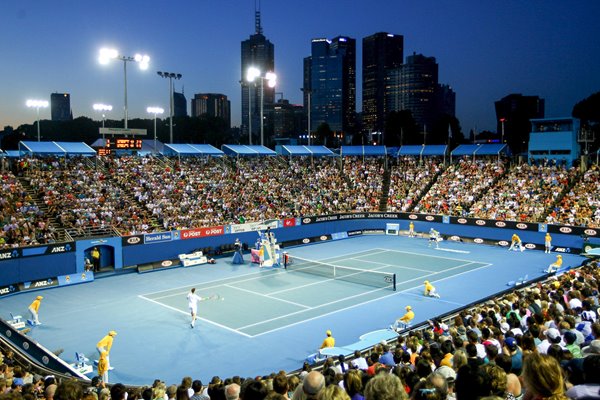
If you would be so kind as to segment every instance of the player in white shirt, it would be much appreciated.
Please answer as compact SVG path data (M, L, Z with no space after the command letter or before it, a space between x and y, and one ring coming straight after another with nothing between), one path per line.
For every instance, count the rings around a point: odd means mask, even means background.
M188 294L187 296L188 304L192 320L191 321L191 328L194 328L196 317L197 319L197 302L202 300L202 298L196 294L195 293L196 288L192 288Z

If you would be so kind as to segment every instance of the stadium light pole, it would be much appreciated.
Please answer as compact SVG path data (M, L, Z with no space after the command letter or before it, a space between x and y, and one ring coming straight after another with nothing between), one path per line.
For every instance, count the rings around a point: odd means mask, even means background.
M127 62L134 62L138 63L141 70L145 70L148 69L150 58L148 55L136 54L133 57L120 55L118 51L114 49L102 48L99 53L99 62L104 65L108 64L112 58L123 61L124 69L124 128L128 129L128 108L127 85Z
M49 104L48 101L44 100L27 100L26 102L26 106L30 108L34 108L36 109L37 117L37 139L39 143L41 141L40 126L40 118L39 109L42 108L47 108Z
M105 112L107 111L111 111L112 109L112 105L108 105L100 103L93 104L93 110L103 113L102 114L102 128L106 127L105 126ZM103 139L105 138L105 134L103 132L102 135Z
M269 88L274 88L276 84L277 77L275 73L271 72L266 72L263 76L259 69L255 67L249 67L247 74L247 80L250 82L254 82L255 79L260 79L260 96L261 100L260 109L260 132L261 146L264 146L264 84L266 79Z
M309 147L311 144L311 105L312 89L302 88L301 89L307 96L307 109L308 107L307 114L307 135L308 139L307 143Z
M170 114L169 116L170 120L169 124L170 136L170 143L173 144L173 121L174 99L174 95L172 79L176 79L178 80L182 78L182 74L169 72L157 71L157 73L160 77L169 79L169 83L170 109Z
M157 142L157 115L159 114L163 114L164 110L163 108L157 107L147 107L147 112L153 114L154 114L154 150L156 154Z
M504 132L505 134L504 126L506 119L507 118L500 118L501 126L501 144L505 143L504 142Z

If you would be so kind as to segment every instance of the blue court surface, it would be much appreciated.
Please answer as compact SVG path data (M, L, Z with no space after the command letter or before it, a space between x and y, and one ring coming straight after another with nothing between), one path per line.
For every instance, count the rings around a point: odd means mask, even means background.
M40 311L41 326L34 328L29 335L50 350L64 349L61 359L73 363L76 352L82 352L91 359L97 359L95 344L110 330L118 331L110 356L114 370L109 373L110 383L148 384L158 377L170 384L179 382L184 375L208 381L212 376L255 376L281 370L289 371L299 368L306 357L317 350L328 329L332 330L338 347L357 342L364 333L387 328L411 304L416 315L415 324L506 289L508 282L527 276L531 279L543 275L543 271L557 256L538 251L510 252L506 248L442 241L439 249L430 248L426 239L389 236L362 236L349 239L287 249L294 261L290 268L259 268L247 260L245 265L231 265L227 259L219 259L217 264L175 269L145 274L128 274L98 279L92 283L46 290ZM27 307L34 297L31 292L2 299L3 318L8 319L10 312L28 315ZM199 302L199 318L195 328L191 330L186 295L193 286L200 296L219 294L222 299ZM323 266L302 263L301 258L320 261L338 267L338 277L342 272L351 278L334 279L321 272ZM431 281L441 295L441 299L423 297L423 280ZM565 265L578 265L585 259L581 256L563 254ZM396 274L397 290L390 288L390 274ZM374 271L368 274L353 272L356 268ZM306 268L317 271L318 275L307 273Z

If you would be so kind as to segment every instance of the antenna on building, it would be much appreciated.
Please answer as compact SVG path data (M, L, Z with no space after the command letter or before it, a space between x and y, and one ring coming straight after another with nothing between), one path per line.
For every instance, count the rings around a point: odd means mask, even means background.
M260 6L260 0L255 0L255 33L258 34L263 34L262 26L261 25Z

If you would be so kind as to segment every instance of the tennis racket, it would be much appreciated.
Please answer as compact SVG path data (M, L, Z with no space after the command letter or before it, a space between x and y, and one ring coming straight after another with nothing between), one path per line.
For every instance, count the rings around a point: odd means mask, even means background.
M224 300L224 298L219 294L212 294L212 295L205 297L202 298L203 301L210 300Z

